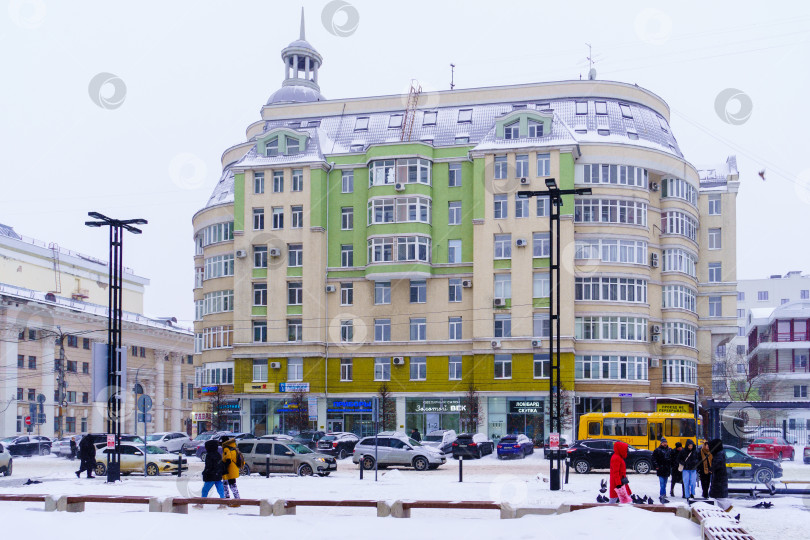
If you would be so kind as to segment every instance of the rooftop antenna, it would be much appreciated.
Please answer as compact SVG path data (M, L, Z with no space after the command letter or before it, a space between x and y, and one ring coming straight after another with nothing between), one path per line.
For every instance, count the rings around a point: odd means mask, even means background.
M451 69L451 78L450 89L453 90L455 85L454 82L454 72L455 64L451 63L450 65Z
M593 66L596 61L595 60L592 53L592 48L591 44L587 43L586 44L589 50L588 56L586 57L588 61L589 65L588 80L596 80L596 71Z

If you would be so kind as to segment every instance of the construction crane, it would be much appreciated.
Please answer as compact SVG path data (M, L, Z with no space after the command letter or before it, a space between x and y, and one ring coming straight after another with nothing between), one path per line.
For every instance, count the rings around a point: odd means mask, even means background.
M416 79L412 79L409 93L407 103L405 114L402 125L401 137L401 141L410 141L411 139L413 127L415 119L416 110L418 106L418 101L422 91L421 86Z

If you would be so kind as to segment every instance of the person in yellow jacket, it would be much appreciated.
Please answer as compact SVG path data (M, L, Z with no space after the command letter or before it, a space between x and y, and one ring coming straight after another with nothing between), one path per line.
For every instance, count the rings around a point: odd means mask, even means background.
M234 499L241 499L236 482L236 480L239 476L240 467L238 462L240 455L236 447L236 443L235 439L225 436L221 444L223 449L222 458L225 468L225 472L222 477L224 490L224 494L226 499L230 498L230 492L233 492Z

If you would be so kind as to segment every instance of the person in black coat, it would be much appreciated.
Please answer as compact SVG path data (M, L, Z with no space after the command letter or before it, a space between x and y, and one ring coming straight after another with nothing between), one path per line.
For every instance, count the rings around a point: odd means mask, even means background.
M664 504L666 493L666 487L667 481L671 473L671 455L672 451L668 446L667 439L662 437L660 441L660 445L656 448L652 455L653 466L655 467L657 475L659 479L660 488L659 493L659 501Z
M70 442L70 460L75 460L77 453L78 449L75 436L72 436Z
M683 450L682 444L676 441L675 446L670 455L671 459L671 477L672 477L670 489L670 495L674 497L674 489L676 484L681 484L682 492L682 497L685 495L682 480L682 474L678 467L680 454Z
M219 441L215 439L210 439L205 442L206 457L202 477L204 483L201 497L206 498L213 486L221 499L225 498L222 477L225 472L225 465L219 450ZM202 505L195 505L195 507L202 507Z
M726 467L726 460L721 439L715 439L709 442L709 447L712 454L711 471L711 482L709 490L709 496L716 499L723 499L728 498L728 475Z
M414 440L418 442L421 442L421 435L418 429L419 428L413 428L410 437Z
M697 473L697 468L700 461L700 454L694 443L691 439L687 439L684 450L679 454L678 463L683 467L682 476L682 483L684 487L686 498L691 499L695 497Z
M81 438L78 448L79 448L80 468L75 473L78 479L85 470L87 473L87 478L94 478L93 472L95 468L96 462L95 456L96 454L96 449L91 436L87 435Z

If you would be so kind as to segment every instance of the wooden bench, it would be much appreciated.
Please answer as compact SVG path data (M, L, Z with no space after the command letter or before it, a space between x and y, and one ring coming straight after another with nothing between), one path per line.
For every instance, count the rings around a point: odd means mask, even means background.
M327 507L336 508L340 507L347 508L377 508L377 517L388 517L391 513L391 508L385 501L363 500L279 500L274 506L274 515L296 515L296 507Z
M753 536L749 532L739 525L735 519L727 512L718 507L713 508L692 508L692 519L696 521L700 524L702 537L706 540L755 540Z
M574 504L570 505L570 511L574 511L600 507L604 507L629 506L654 512L678 514L678 507L660 505L638 504L627 505L596 503L584 503L582 504Z
M88 495L84 496L61 496L57 501L56 509L59 511L64 511L73 513L85 511L85 503L102 503L125 504L145 504L149 506L149 512L161 512L162 510L159 500L155 497L139 496L96 495Z
M396 501L391 507L391 516L397 518L410 518L412 509L447 509L451 510L456 509L485 510L501 510L501 504L490 501Z
M163 503L163 511L167 511L173 513L188 514L188 508L190 504L195 505L224 505L228 507L238 508L245 506L252 506L259 507L259 516L268 516L273 515L273 506L268 500L256 499L211 498L195 497L189 498L179 498L165 499Z
M57 508L57 499L51 495L39 494L0 494L0 501L15 502L43 502L45 505L44 511L55 511Z

